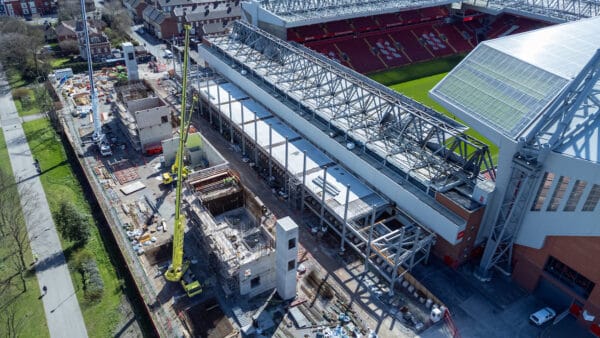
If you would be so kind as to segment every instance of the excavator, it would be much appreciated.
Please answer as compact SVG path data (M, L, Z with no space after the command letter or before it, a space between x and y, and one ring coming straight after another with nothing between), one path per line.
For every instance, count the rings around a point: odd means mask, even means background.
M174 229L172 245L172 262L165 273L165 277L168 281L180 283L189 297L192 297L202 292L202 285L195 278L189 268L191 262L184 258L184 236L186 221L185 217L181 211L181 202L182 188L184 177L184 171L183 154L189 128L189 122L186 118L186 100L188 69L189 41L189 32L192 26L184 25L185 36L184 57L182 75L182 89L180 135L175 164L174 164L177 174L175 209L175 214Z

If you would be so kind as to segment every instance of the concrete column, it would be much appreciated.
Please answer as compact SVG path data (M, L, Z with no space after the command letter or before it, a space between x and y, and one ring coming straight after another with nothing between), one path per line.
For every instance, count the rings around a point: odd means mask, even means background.
M231 94L232 93L228 92L228 106L229 110L230 128L230 143L234 143L233 135L233 131L234 123L232 117L231 95Z
M218 85L217 88L217 103L216 108L218 116L219 122L219 131L221 135L223 134L222 117L220 106L221 106L220 91Z
M242 123L241 121L242 136L241 141L242 139L242 152L244 156L248 156L246 155L245 142L246 136L245 132L244 113L244 106L242 102L240 102L241 104L241 117Z
M258 165L258 149L257 130L257 120L255 117L254 122L254 159L255 165Z
M135 54L134 47L130 41L122 43L123 52L125 63L127 69L128 81L135 81L139 80L138 66L135 58Z
M289 217L285 217L277 221L275 229L276 236L275 264L277 292L283 300L287 300L296 297L297 271L298 239L298 225Z
M326 189L327 170L328 169L327 166L324 170L323 185L321 201L320 221L320 225L322 228L324 221L325 201L325 196L326 192L325 187Z
M374 224L375 224L376 210L375 205L373 205L372 208L372 213L370 223L368 240L365 259L365 264L364 272L367 273L368 271L369 260L371 251L371 245L373 232Z
M212 126L213 123L213 120L211 110L211 98L210 91L209 80L207 76L206 86L207 90L207 109L209 117L209 122Z
M347 188L346 193L344 211L343 221L342 228L342 234L340 250L340 254L343 254L345 250L346 231L347 225L348 206L350 193L351 188L349 184L345 187Z
M306 177L306 167L307 157L307 153L304 149L303 154L303 168L302 177L301 196L301 213L303 216L304 210L305 197Z
M288 199L289 197L289 188L288 184L289 180L286 178L291 177L288 172L288 137L285 137L285 163L284 168L285 166L284 173L284 180L287 182L284 182L284 184L285 192L288 193Z
M269 124L269 159L268 163L269 167L269 180L271 180L272 174L272 126L273 125Z

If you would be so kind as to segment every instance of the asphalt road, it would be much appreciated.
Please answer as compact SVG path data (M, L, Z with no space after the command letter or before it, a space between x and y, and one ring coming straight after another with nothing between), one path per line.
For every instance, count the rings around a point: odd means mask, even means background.
M21 124L22 120L18 115L3 71L0 67L0 121L6 142L10 160L21 198L21 205L23 209L32 251L39 258L35 268L50 335L52 337L87 337L86 328L62 249L51 214L43 188L34 165L34 161ZM42 292L45 285L47 292Z

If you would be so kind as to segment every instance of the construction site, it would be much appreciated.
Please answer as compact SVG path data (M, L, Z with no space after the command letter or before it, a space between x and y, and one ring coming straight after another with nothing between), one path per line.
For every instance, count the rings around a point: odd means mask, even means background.
M77 75L56 83L66 107L61 117L65 133L80 161L132 273L160 336L221 337L242 335L292 337L308 335L330 337L373 335L396 337L422 331L443 318L444 304L407 272L414 266L427 260L436 236L396 207L261 104L253 100L238 87L215 73L190 82L189 89L193 104L182 102L181 83L162 74L128 65L144 79L121 83L112 75L118 69L104 69L93 74L93 85L89 76ZM168 275L177 257L177 223L183 232L179 283L170 283ZM95 141L99 124L103 143ZM96 91L96 108L89 88ZM180 111L188 106L188 118ZM180 158L182 171L177 171Z

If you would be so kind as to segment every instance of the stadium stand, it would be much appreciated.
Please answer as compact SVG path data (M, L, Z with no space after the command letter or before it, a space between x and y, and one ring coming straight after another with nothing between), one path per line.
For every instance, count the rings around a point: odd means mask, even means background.
M526 18L505 14L496 17L479 13L469 13L468 17L449 20L450 14L447 7L433 7L409 11L348 19L288 29L288 39L302 44L361 73L369 73L456 54L470 52L482 39L493 38L523 32L542 27L548 24Z

